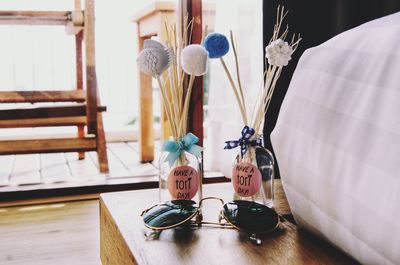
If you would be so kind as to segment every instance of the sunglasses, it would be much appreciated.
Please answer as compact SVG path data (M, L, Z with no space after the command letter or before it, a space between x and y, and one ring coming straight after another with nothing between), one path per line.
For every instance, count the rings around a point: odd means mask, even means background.
M143 217L144 225L153 231L151 233L147 233L145 237L159 238L161 231L178 227L199 227L203 225L214 225L226 228L233 228L248 234L251 241L257 245L261 245L261 240L258 235L270 232L276 229L279 225L279 215L272 209L264 205L252 201L236 200L226 203L222 199L215 197L208 197L201 200L198 207L195 201L189 200L174 200L161 204L156 205L142 212L141 216ZM219 219L218 223L208 222L203 221L203 217L201 211L203 202L210 199L219 200L223 205L219 215Z

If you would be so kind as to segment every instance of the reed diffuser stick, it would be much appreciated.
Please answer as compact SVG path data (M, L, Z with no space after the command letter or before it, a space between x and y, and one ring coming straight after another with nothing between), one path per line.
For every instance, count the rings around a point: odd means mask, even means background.
M161 79L159 75L155 77L157 81L160 89L163 101L165 112L166 110L167 117L173 136L173 137L177 137L178 135L176 128L176 126L172 115L171 108L171 104L165 92L165 88Z
M230 36L232 47L234 54L235 61L236 71L237 80L240 94L242 104L246 118L247 120L247 115L245 98L244 98L240 75L239 62L237 53L236 44L233 37L233 33L234 32L230 31ZM247 122L246 123L247 125Z
M180 123L180 131L182 134L187 131L187 126L188 112L190 100L191 95L195 77L194 75L190 75L190 76L187 93L186 93L184 105L182 113L183 113Z
M232 77L223 58L221 57L220 56L220 60L224 70L227 76L230 83L236 99L239 106L240 111L242 116L243 121L247 126L248 122L246 112L243 105L236 87L235 85Z

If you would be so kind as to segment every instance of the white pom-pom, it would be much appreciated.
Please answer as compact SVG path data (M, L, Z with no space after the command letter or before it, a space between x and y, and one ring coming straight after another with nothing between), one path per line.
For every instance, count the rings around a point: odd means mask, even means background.
M291 46L286 42L285 42L281 39L277 39L270 44L265 48L266 54L266 58L268 59L268 63L271 65L280 67L283 66L287 66L289 61L291 60L291 56L293 52L293 50Z
M191 75L200 76L205 74L207 70L207 65L208 53L206 49L202 46L197 44L187 45L182 51L181 54L181 64L183 69L187 74Z

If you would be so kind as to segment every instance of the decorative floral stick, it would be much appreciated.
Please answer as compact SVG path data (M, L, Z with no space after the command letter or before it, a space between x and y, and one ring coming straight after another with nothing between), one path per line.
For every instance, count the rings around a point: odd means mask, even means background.
M267 111L278 80L282 70L289 62L293 53L297 48L301 39L299 35L297 38L293 36L290 43L285 41L288 34L288 27L281 33L282 22L287 14L282 6L277 8L277 21L274 27L273 34L268 46L265 48L266 52L266 61L267 69L263 76L263 86L261 86L258 95L259 95L253 108L253 112L250 120L247 114L245 99L245 95L241 85L239 64L236 46L232 31L230 33L230 39L234 55L237 80L237 85L236 85L228 68L223 58L229 51L229 43L227 38L223 35L219 33L212 33L207 36L205 40L204 45L209 54L209 58L219 58L234 94L241 113L244 125L245 126L242 131L242 135L238 140L226 142L226 149L230 149L241 145L241 156L244 157L249 146L254 146L261 145L261 143L251 139L253 135L258 134Z
M181 117L180 127L183 128L183 131L186 131L187 120L190 97L192 90L194 81L196 76L201 76L205 74L207 70L207 65L208 53L201 45L197 44L193 44L185 47L182 51L181 58L182 69L188 74L190 75L189 83L188 88L187 95L185 99L183 110L184 116Z
M288 34L288 25L282 34L280 35L282 23L288 12L285 12L283 7L278 7L277 14L277 21L274 28L274 32L269 44L265 49L268 67L266 75L267 75L263 91L262 101L258 101L258 104L256 110L253 114L253 128L259 131L267 111L279 77L284 66L287 66L291 59L291 55L295 52L301 40L300 35L296 38L294 34L290 43L284 41Z
M243 122L247 125L247 116L245 107L244 102L244 98L240 96L237 88L230 72L223 58L223 56L227 54L229 50L229 42L227 38L223 34L217 33L211 33L205 38L204 45L209 54L209 58L216 58L220 59L220 61L227 76L234 93L236 99L242 116ZM240 79L238 76L238 80Z
M165 45L153 40L146 40L144 44L144 48L138 55L137 62L140 70L145 73L153 76L157 81L160 89L161 97L171 130L173 140L168 140L163 143L163 150L170 152L167 158L171 166L178 160L180 164L184 164L183 151L187 151L199 157L201 153L202 148L196 145L199 139L192 134L187 132L187 125L189 105L194 82L196 76L204 75L207 69L208 53L202 46L198 44L186 45L187 41L187 33L192 31L193 22L191 21L184 28L182 35L178 36L175 25L170 27L165 25L167 32L167 40ZM184 81L187 75L190 75L186 94L184 92ZM167 72L167 75L163 78L163 72Z

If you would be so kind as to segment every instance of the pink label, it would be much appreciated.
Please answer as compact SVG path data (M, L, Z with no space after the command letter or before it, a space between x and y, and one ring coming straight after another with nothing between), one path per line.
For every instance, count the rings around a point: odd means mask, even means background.
M181 166L173 168L168 177L168 189L171 195L174 199L185 200L189 200L193 198L197 192L198 188L198 182L199 178L198 173L195 169L189 166Z
M240 162L234 166L233 170L232 179L233 186L235 191L239 196L246 197L252 196L256 194L260 188L262 179L261 173L256 166L250 163L244 162Z

